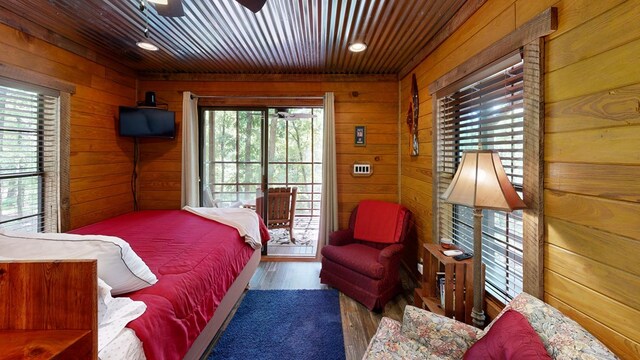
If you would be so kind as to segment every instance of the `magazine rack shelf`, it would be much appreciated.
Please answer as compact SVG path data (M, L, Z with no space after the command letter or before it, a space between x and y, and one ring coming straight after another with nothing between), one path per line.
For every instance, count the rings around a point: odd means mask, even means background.
M442 253L444 249L438 244L429 243L423 245L423 271L421 287L414 290L414 306L425 309L443 316L450 317L472 325L471 312L473 305L473 272L472 259L457 261L451 257L446 256ZM483 281L485 268L483 263L482 270Z

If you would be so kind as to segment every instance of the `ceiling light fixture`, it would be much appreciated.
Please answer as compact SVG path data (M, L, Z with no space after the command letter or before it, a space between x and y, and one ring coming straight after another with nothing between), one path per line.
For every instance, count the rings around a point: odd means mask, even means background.
M145 50L152 51L158 51L159 49L157 46L145 41L139 41L135 44L139 47Z
M143 30L144 37L149 40L149 28L148 15L146 10L148 6L148 2L152 2L160 4L164 3L165 5L167 2L167 0L140 0L140 4L139 9L143 14L145 22L145 26ZM149 51L158 51L159 49L157 46L145 40L142 40L135 43L140 48Z
M351 44L350 44L348 48L351 52L361 52L367 49L367 45L365 43L361 42L355 42Z
M148 0L148 2L162 5L168 5L168 0Z

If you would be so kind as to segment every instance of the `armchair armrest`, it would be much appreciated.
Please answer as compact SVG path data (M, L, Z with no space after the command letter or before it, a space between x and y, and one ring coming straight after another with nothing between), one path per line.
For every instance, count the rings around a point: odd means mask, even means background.
M380 251L378 261L381 263L392 260L395 256L400 256L404 247L402 244L394 244L386 247Z
M456 320L435 314L431 312L407 305L405 309L401 330L403 335L424 345L431 349L432 355L436 355L447 358L457 358L461 359L468 348L478 340L483 331L479 329Z
M345 230L339 230L334 232L329 235L329 245L339 246L343 246L349 244L353 242L353 229L347 229Z

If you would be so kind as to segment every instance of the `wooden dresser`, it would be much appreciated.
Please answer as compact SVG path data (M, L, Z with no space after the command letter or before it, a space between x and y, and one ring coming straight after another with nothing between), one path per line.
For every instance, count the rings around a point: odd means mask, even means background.
M0 353L3 359L97 359L97 260L67 260L63 261L0 261Z

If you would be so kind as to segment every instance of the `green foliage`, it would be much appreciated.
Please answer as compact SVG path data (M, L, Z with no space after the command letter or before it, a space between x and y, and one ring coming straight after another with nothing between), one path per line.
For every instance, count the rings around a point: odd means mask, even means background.
M203 183L212 189L214 197L228 203L238 201L255 199L256 189L260 187L262 168L262 112L255 110L208 110L204 112L203 140ZM289 113L295 114L304 113L318 115L313 119L285 119L277 117L277 109L269 109L266 126L269 142L267 147L269 164L269 183L273 186L298 186L299 200L309 200L309 206L314 201L319 201L311 192L319 192L322 167L322 156L323 118L322 109L301 108L299 109L288 109Z

